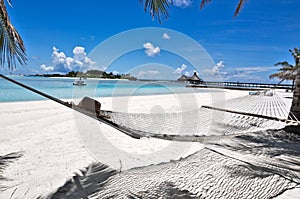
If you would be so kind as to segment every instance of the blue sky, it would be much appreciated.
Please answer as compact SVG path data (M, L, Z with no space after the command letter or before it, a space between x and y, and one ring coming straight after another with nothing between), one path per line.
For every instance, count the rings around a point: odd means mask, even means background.
M148 66L142 70L145 78L158 77L157 66L176 71L180 74L190 74L196 69L200 76L205 77L205 73L211 72L217 72L222 79L228 81L256 81L261 82L270 81L268 76L277 69L274 64L280 61L288 61L293 64L293 60L288 50L300 46L299 36L300 28L298 20L298 9L300 5L300 0L249 0L238 17L234 18L233 14L238 0L215 0L201 11L199 7L200 1L176 0L176 5L171 6L169 19L163 20L161 25L156 19L153 20L149 14L144 12L143 7L138 0L117 1L97 0L76 1L64 0L39 1L27 0L25 1L13 1L13 8L8 8L8 12L12 22L20 33L25 43L29 60L27 66L19 66L12 72L16 74L23 73L29 74L42 73L61 72L76 69L83 65L89 68L89 64L93 63L94 68L101 68L118 73L134 73L138 75L134 70L138 66ZM191 61L166 51L161 47L163 39L159 42L151 40L151 33L144 32L144 41L136 44L140 49L121 56L116 60L112 60L111 65L105 66L95 62L95 55L91 54L97 46L117 34L130 30L145 27L154 27L168 29L183 34L197 42L204 48L215 64L202 67L192 65ZM134 37L132 37L106 48L118 49L127 44L137 42ZM167 34L174 45L183 41L176 41L174 36L167 32L161 32ZM156 53L150 57L147 51ZM3 69L5 74L8 70Z

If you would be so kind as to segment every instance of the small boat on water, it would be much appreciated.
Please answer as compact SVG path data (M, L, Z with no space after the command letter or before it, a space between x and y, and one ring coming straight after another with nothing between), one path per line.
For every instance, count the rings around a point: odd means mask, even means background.
M79 86L83 86L87 85L83 79L82 78L81 76L80 78L74 81L73 84L74 85Z

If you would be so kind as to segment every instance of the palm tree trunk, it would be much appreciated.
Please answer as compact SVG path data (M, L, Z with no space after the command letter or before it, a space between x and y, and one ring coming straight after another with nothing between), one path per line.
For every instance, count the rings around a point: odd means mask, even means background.
M293 96L292 105L290 110L290 114L292 113L299 121L300 119L300 66L299 68L298 66L297 71L295 82L295 88Z

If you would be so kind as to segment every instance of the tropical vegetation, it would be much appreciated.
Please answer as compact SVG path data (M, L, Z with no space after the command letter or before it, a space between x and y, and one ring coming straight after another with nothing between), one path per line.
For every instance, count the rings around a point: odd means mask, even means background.
M292 80L292 85L293 89L295 87L292 104L290 114L294 116L299 120L300 120L300 104L299 106L300 98L300 50L297 48L292 49L294 50L289 50L294 59L295 63L294 65L291 64L286 61L276 63L275 66L282 66L277 73L272 74L268 77L272 78L276 78L281 79L281 82L285 80Z
M95 78L99 78L116 79L122 79L135 80L133 81L137 80L137 78L128 74L113 74L113 72L109 72L109 73L104 71L98 70L89 70L85 72L75 71L71 71L64 76L69 77L78 77L83 76L81 77Z
M290 112L293 116L295 116L298 121L300 120L300 52L298 48L294 48L294 50L289 50L291 53L295 61L295 68L296 72L295 83L295 88L293 96L292 104Z
M169 17L169 13L168 10L171 4L172 5L173 4L173 0L139 0L144 6L144 11L147 12L147 10L154 19L156 16L160 23L161 21L162 18L166 19ZM234 14L234 16L237 16L240 12L247 0L239 0L236 8ZM204 8L204 7L210 3L211 3L212 0L201 0L200 7L200 9Z
M0 0L0 21L1 19L0 28L0 64L3 68L6 64L9 69L15 68L17 63L16 64L16 59L20 64L25 65L27 61L27 59L25 47L23 41L21 37L17 31L11 23L9 18L7 12L4 0ZM8 4L11 5L11 1L7 0Z
M274 65L275 66L283 66L277 70L279 71L275 73L274 73L269 76L269 78L274 79L272 78L277 78L281 80L279 83L279 84L285 80L291 80L292 82L292 87L294 87L294 83L296 78L297 68L297 63L294 64L294 65L291 64L286 61L282 61L284 62L279 62ZM292 50L288 50L292 53L292 56L294 52L295 53L297 54L297 51L299 54L299 49L295 48L292 52ZM294 61L296 62L296 60Z

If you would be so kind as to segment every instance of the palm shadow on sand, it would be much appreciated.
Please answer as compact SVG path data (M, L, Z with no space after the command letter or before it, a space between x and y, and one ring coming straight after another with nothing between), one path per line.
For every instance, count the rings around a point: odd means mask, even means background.
M256 172L249 173L249 175L259 175L265 172L269 172L277 174L281 176L289 179L298 183L300 183L300 135L288 132L284 129L280 129L278 130L268 130L245 134L236 136L232 140L220 141L212 144L222 149L223 148L233 151L246 156L245 161L249 163L248 167ZM252 158L248 159L247 154L251 154Z
M7 187L3 184L5 184L5 181L9 180L3 174L5 169L11 164L20 158L23 154L22 152L13 152L15 153L11 153L1 156L0 157L0 192L6 189Z
M288 190L300 186L300 136L295 134L288 133L284 130L268 130L237 136L229 140L223 140L213 143L207 147L185 158L167 163L164 163L136 168L121 172L112 169L107 166L100 163L93 164L78 173L52 194L45 197L48 198L71 198L75 197L88 198L156 198L161 195L164 198L196 198L210 196L229 198L249 198L259 196L266 198L272 198L277 196Z

